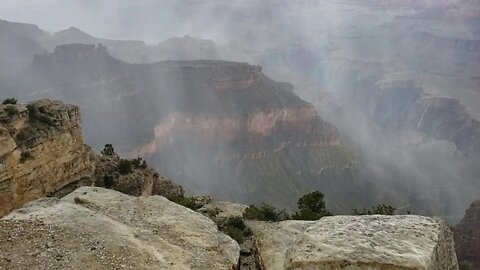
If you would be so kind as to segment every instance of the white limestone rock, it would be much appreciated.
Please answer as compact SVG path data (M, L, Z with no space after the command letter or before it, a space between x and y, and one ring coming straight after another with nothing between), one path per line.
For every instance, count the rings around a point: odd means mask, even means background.
M352 270L456 270L458 267L451 230L441 219L410 215L404 216L377 216L341 216L325 217L318 221L286 221L277 223L255 222L248 222L256 238L259 250L266 270L298 269L319 270L343 269Z
M213 221L202 215L172 202L161 196L135 197L111 190L93 187L82 187L60 200L49 198L34 201L22 208L17 210L0 220L0 269L231 269L237 265L239 257L239 246L234 240L219 231Z

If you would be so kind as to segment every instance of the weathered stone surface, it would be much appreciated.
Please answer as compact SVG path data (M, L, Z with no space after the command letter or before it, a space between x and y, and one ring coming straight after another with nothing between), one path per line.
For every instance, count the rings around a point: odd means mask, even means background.
M286 221L277 223L251 222L250 225L258 243L258 247L266 270L273 269L320 269L325 270L332 269L393 270L408 269L441 270L458 269L452 234L447 226L440 219L410 215L408 216L341 216L325 217L318 221Z
M215 222L220 223L230 217L242 217L244 212L247 207L246 205L228 202L213 201L205 205L197 210L197 212L204 213L212 217ZM215 213L215 216L211 216L210 213Z
M66 105L59 101L41 100L27 105L0 105L0 217L27 202L52 193L72 183L91 176L94 170L93 153L89 146L84 145L82 133L80 125L81 119L79 108L72 105Z
M202 215L172 202L161 196L133 197L116 191L95 187L81 187L60 200L51 198L37 200L3 218L0 222L0 268L5 269L217 269L231 269L237 264L240 248L236 242L219 231L213 221Z
M159 195L171 198L185 195L182 187L174 183L166 177L161 176L152 168L146 165L138 166L139 167L132 166L132 171L127 174L120 174L118 169L120 158L116 153L112 155L105 155L97 156L96 161L96 169L93 177L95 186L105 187L116 190L126 194L136 196Z

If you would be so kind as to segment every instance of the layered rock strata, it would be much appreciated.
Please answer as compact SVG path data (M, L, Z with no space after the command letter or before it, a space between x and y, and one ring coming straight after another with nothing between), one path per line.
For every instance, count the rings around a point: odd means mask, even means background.
M12 104L0 105L0 217L27 202L53 193L62 188L74 182L90 177L95 168L94 155L91 149L83 143L80 112L78 107L65 104L59 101L42 100L25 105L18 105Z

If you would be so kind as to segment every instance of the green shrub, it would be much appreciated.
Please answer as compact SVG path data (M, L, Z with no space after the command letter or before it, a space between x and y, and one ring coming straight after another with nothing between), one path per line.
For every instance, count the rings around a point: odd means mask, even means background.
M241 217L234 217L232 216L227 219L223 225L221 229L225 234L229 235L232 239L236 240L239 244L243 243L246 237L250 236L252 233L250 228L248 228Z
M244 213L243 216L245 219L253 220L270 221L280 221L284 220L289 219L288 215L286 214L285 210L278 210L274 207L267 204L262 204L262 205L258 207L254 205L251 205L246 208Z
M242 217L237 216L233 216L229 218L228 219L225 223L225 226L229 227L228 226L237 228L243 231L243 229L244 231L247 227L242 218Z
M389 205L381 204L383 205L373 206L371 210L365 209L366 208L355 209L353 210L353 214L356 215L394 215L395 213L396 208L393 207Z
M107 156L111 156L115 154L114 148L112 144L105 144L104 148L101 152L102 155Z
M239 229L235 227L231 227L230 226L223 228L223 230L222 231L240 244L241 244L244 242L245 238L242 230Z
M176 203L193 210L195 211L202 207L196 201L194 197L188 197L178 196L176 197L170 198L170 200Z
M36 105L32 104L28 104L27 107L29 114L29 121L34 122L38 122L46 124L51 126L55 125L55 121L49 116L44 113L42 113Z
M133 166L136 168L144 169L147 168L147 164L145 160L144 161L142 157L137 157L139 158L134 159L131 161Z
M13 105L17 104L17 99L13 98L8 98L4 100L3 100L2 104L5 105L9 104L13 104Z
M291 218L298 220L317 220L324 216L331 216L331 214L326 208L324 200L324 195L319 191L315 191L310 193L303 196L299 199L297 204L299 211L294 214Z
M117 165L117 170L120 174L125 175L130 173L134 170L133 169L131 161L123 159L122 158L119 162L118 167Z
M222 211L217 207L214 208L206 210L206 214L211 218L214 218Z
M5 109L6 111L8 116L11 117L18 114L19 112L17 108L13 106L9 106Z
M104 183L104 187L106 188L110 188L114 185L115 181L113 180L115 180L113 176L111 175L105 175L103 178Z

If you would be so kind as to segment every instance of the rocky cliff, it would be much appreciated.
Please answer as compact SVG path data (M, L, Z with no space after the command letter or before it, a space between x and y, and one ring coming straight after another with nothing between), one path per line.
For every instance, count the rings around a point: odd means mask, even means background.
M64 104L58 101L43 100L24 105L0 105L0 217L27 202L50 194L70 184L91 176L95 168L92 150L83 143L80 112L78 107Z
M169 198L181 197L185 194L182 187L174 183L166 177L161 176L140 157L130 160L126 159L122 159L115 153L103 153L95 158L96 168L91 180L93 185L107 188L119 191L126 194L134 196L139 196L160 195Z
M453 228L455 239L456 250L459 261L463 261L465 263L470 264L474 267L471 269L479 269L480 267L480 200L472 203L466 212L463 218L460 223Z

